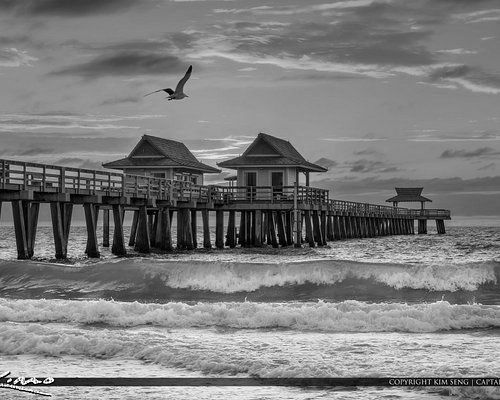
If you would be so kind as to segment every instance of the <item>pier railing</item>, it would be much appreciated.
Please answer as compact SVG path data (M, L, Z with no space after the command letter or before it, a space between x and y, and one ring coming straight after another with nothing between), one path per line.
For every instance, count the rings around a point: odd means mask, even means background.
M376 214L380 215L427 219L450 219L450 211L437 209L417 210L389 206L330 199L329 190L305 186L282 186L278 187L268 186L238 186L196 185L190 182L138 175L134 175L102 170L95 170L0 159L0 190L30 190L36 192L81 194L85 195L122 196L162 200L214 202L225 204L246 203L284 203L294 205L296 195L297 203L322 206L337 213L347 213L361 215Z

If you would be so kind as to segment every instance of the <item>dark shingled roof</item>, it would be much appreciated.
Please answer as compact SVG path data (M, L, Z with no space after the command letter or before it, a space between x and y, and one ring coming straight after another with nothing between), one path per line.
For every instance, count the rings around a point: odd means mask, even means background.
M257 137L241 156L218 163L219 167L231 168L235 169L242 166L290 166L299 167L302 171L317 172L326 172L328 169L316 164L311 163L305 160L303 156L296 150L290 142L264 133L260 133ZM276 151L277 155L264 155L260 156L248 155L253 146L260 141L265 142Z
M433 201L421 195L423 188L395 188L397 195L386 200L386 202L431 202Z
M208 173L217 173L221 170L199 162L183 143L169 139L162 138L149 135L144 135L129 155L128 157L102 164L105 168L120 169L128 167L169 167L186 168ZM133 158L134 153L145 141L154 147L163 158Z

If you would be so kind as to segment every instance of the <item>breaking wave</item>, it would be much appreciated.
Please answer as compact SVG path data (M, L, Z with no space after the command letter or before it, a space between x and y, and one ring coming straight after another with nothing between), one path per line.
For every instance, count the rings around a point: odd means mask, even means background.
M109 298L140 301L163 300L243 301L246 296L253 301L278 301L299 300L306 301L323 299L339 301L353 299L364 301L435 301L443 298L453 303L477 302L496 305L500 300L500 263L495 261L466 264L452 264L432 265L367 263L333 260L317 260L305 262L267 264L257 263L183 261L170 261L146 259L116 259L81 266L9 261L0 263L0 295L5 297L28 298Z
M117 327L128 327L151 325L169 328L218 327L244 329L286 329L304 331L343 332L430 332L482 328L500 328L500 306L468 305L453 305L445 301L426 304L383 303L379 304L360 302L354 300L335 303L320 301L313 303L260 303L248 302L187 304L180 302L172 302L164 304L108 301L104 300L90 301L48 300L16 300L0 299L0 321L20 323L30 322L53 323L101 324Z

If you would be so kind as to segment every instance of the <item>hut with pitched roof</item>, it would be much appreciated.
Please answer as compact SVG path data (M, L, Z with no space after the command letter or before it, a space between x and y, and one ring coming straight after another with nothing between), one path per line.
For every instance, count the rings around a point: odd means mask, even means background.
M218 163L219 167L237 170L236 186L247 187L263 186L276 188L276 190L285 186L292 186L299 181L299 173L305 173L305 185L309 187L309 174L312 172L326 172L328 169L321 166L307 161L295 148L290 142L264 133L260 133L244 152L241 156Z
M388 202L392 202L394 207L397 207L399 203L405 202L416 203L420 203L422 211L425 207L425 202L433 202L429 198L422 196L423 187L412 187L410 188L395 188L397 195L390 198L385 201Z
M103 167L111 169L118 169L128 174L141 175L184 181L199 185L203 185L203 173L217 173L221 171L218 169L200 162L196 158L183 143L171 139L167 139L149 135L143 135L138 143L127 157L106 163L103 163Z

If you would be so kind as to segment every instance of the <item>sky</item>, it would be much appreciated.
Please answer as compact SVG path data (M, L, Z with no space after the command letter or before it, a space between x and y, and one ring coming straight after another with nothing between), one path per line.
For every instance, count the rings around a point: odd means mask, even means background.
M326 1L240 0L0 0L0 158L21 160L89 168L101 168L101 163L126 156L144 133L183 141L203 163L212 164L241 154L260 131L289 140L311 163L321 159L330 172L313 176L311 185L332 189L332 198L380 203L393 194L395 186L424 186L424 195L434 200L431 207L451 209L455 215L500 215L500 5L498 0L349 0ZM194 71L184 90L190 96L180 101L167 101L164 94L144 95L160 88L173 87L191 64ZM207 181L216 183L222 176L211 176Z

